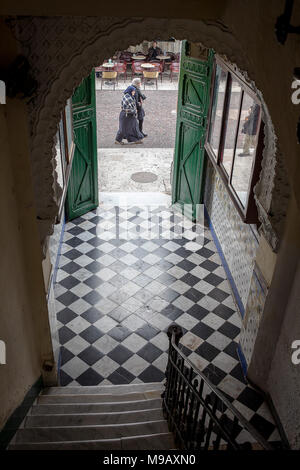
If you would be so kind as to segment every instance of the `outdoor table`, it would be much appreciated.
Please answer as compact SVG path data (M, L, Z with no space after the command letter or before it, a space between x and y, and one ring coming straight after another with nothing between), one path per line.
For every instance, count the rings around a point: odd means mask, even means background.
M155 68L155 65L154 65L150 63L144 63L140 65L142 66L141 67L145 69L146 70L150 71L151 69ZM150 85L154 84L152 83L154 82L149 82Z
M170 56L166 55L157 55L156 58L160 60L166 60L171 58Z
M134 55L132 56L133 60L145 60L146 56L142 55Z
M156 58L161 61L162 61L162 71L164 71L165 67L165 60L167 60L171 58L170 56L166 55L157 55Z
M155 66L153 64L149 63L144 63L140 65L142 66L141 67L145 68L145 69L149 68L147 69L155 68Z
M108 68L108 69L113 67L116 65L113 63L105 62L107 63L103 63L102 66L103 67Z

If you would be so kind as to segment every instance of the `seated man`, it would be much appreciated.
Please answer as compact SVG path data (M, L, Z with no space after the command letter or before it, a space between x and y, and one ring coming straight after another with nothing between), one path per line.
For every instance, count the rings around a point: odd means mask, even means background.
M147 57L147 61L151 61L156 59L157 56L162 54L162 50L157 46L157 42L155 40L152 45L153 46L149 48Z

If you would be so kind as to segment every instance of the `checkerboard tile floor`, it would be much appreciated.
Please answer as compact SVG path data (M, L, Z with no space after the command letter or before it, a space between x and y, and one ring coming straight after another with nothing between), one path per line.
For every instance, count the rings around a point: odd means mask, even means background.
M190 360L218 387L222 390L237 409L269 440L278 440L277 430L262 396L245 382L236 349L238 344L241 322L221 261L209 230L205 228L202 247L194 242L195 226L187 224L182 235L182 218L165 207L153 208L104 206L66 224L55 288L57 316L61 348L60 367L60 383L65 386L80 385L117 384L163 381L167 360L168 342L166 332L170 324L175 322L182 327L184 334L181 340L181 347Z

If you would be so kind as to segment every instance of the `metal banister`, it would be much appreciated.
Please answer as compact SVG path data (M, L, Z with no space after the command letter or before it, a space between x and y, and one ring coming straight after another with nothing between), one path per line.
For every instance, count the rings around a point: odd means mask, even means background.
M183 353L178 346L183 333L181 327L174 324L169 327L167 334L169 338L169 349L168 362L166 370L166 387L162 395L163 399L163 411L169 425L170 430L174 432L176 442L185 450L206 450L223 448L226 444L226 449L235 450L252 450L251 443L247 441L242 443L237 442L236 437L242 429L246 430L255 442L265 450L275 450L272 446L230 402L216 386L212 384L209 380ZM203 396L204 384L209 389L209 393ZM228 414L232 415L233 419L229 418Z

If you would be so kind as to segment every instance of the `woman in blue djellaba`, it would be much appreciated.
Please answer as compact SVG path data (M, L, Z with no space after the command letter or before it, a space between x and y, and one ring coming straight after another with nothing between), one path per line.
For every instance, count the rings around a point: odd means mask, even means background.
M137 144L143 143L144 134L140 132L138 125L137 114L137 107L135 97L136 90L134 86L129 86L124 92L123 97L121 103L121 111L119 117L119 129L116 136L115 141L116 144L124 144L123 139L127 139L128 143Z

